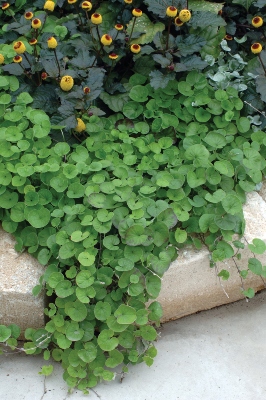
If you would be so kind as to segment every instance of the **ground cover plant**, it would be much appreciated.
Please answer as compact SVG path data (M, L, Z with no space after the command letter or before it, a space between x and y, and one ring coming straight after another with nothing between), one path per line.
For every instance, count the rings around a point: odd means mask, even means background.
M265 174L266 141L263 92L258 88L256 70L264 80L264 51L259 51L265 43L263 24L257 29L250 21L256 17L263 21L265 7L260 1L247 5L237 0L222 9L222 4L193 1L169 4L160 0L98 2L56 1L34 1L29 9L24 0L2 3L0 51L0 155L1 159L0 190L0 218L4 229L17 237L16 251L28 251L47 269L32 293L37 296L44 287L50 303L44 311L49 320L43 329L27 328L24 350L27 354L43 354L47 363L50 358L61 362L64 369L64 378L70 388L77 387L86 393L101 380L111 380L116 376L112 369L121 365L121 375L127 372L129 364L144 362L150 367L156 354L154 343L163 310L156 299L160 291L162 276L183 246L192 245L199 249L205 244L210 248L212 268L217 262L233 257L242 282L242 291L247 298L254 297L254 290L245 286L245 278L252 272L266 279L266 269L255 256L265 251L265 243L257 238L247 245L233 235L244 235L243 207L247 192L258 189ZM20 332L19 327L0 325L0 340L15 349ZM254 253L247 266L241 264L240 250L246 246ZM223 269L217 272L221 279L229 279L229 271ZM40 373L49 375L53 368L48 362ZM240 27L236 23L238 13L243 20ZM251 19L249 9L255 13Z

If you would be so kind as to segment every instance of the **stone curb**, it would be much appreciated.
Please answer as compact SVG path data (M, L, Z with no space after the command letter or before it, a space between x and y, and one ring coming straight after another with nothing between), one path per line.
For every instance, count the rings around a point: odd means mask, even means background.
M176 261L173 262L163 278L161 292L158 299L163 308L164 314L162 322L176 319L193 313L236 301L243 298L240 278L236 267L231 259L225 263L218 263L216 269L209 266L209 253L207 249L197 250L188 248L181 251ZM45 307L45 296L43 292L35 298L32 294L33 287L38 284L40 276L44 273L44 268L28 253L17 253L14 249L15 239L0 228L0 324L8 325L12 323L18 324L23 332L28 327L39 328L44 326L45 320L43 311ZM259 192L252 192L247 195L247 202L244 207L244 214L246 221L245 239L250 242L256 237L266 241L266 183ZM261 278L252 274L244 282L244 289L251 287L258 291L265 287ZM242 253L242 259L238 262L241 269L247 268L247 259L252 255L245 249ZM216 274L222 269L229 269L230 277L228 281L220 281ZM266 264L266 254L260 256L260 260Z
M158 300L161 304L164 312L162 322L177 319L187 315L239 300L244 298L241 287L242 283L237 268L231 258L225 262L218 262L216 268L210 268L209 251L205 248L197 250L190 248L181 251L177 260L173 262L163 278L162 287ZM247 201L243 208L246 224L245 237L248 242L252 242L252 239L259 238L266 241L266 204L264 200L266 196L266 185L265 185L260 193L264 196L264 199L256 192L252 192L247 195ZM251 287L257 292L265 287L263 281L259 276L249 273L248 277L242 281L245 290ZM247 269L248 259L252 254L249 250L245 249L241 252L241 260L237 262L240 269ZM230 273L230 277L228 281L219 280L217 274L223 269L227 269ZM266 254L256 257L266 265Z

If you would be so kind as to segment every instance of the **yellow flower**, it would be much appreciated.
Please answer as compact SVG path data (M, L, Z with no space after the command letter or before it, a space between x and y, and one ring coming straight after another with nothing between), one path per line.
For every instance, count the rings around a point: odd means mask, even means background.
M90 11L92 8L92 3L88 1L84 1L84 3L83 1L81 5L82 9L83 9L87 11Z
M48 0L49 1L46 1L43 8L48 10L49 11L54 11L55 5L56 4L52 1Z
M127 4L130 4L134 1L132 0L125 0L123 1Z
M73 4L77 2L77 0L68 0L69 5L70 4Z
M261 27L263 24L263 19L259 16L257 16L253 18L252 21L252 25L256 28Z
M91 91L89 87L84 87L83 90L84 94L89 94L90 92Z
M19 41L17 42L15 42L13 46L13 48L17 54L23 54L26 50L26 48L23 42Z
M251 50L253 54L257 54L261 52L262 50L262 45L259 43L255 43L251 46Z
M47 40L48 48L53 49L55 49L56 48L58 44L56 39L53 37L49 37Z
M178 12L177 8L173 6L169 6L166 10L166 15L170 17L176 17L176 16Z
M116 30L123 30L123 28L124 28L122 24L116 24L115 27Z
M2 65L4 63L5 59L3 55L1 53L0 56L0 65Z
M94 13L93 15L92 13L91 20L92 23L97 25L102 23L102 18L101 14L97 13Z
M22 62L22 57L18 55L16 55L13 59L13 60L15 63L19 63Z
M174 21L175 21L175 25L179 27L180 27L184 24L180 19L179 17L176 17Z
M67 75L62 77L60 82L60 86L63 91L70 91L72 88L74 84L74 81L72 77Z
M29 20L33 18L34 14L31 12L26 12L24 15L25 19Z
M4 3L3 3L1 8L3 9L1 10L5 10L9 8L10 4L6 2Z
M140 52L141 50L141 46L137 44L132 44L130 48L131 52L135 53L136 54Z
M231 36L232 35L226 34L224 38L225 40L229 41L233 40L233 37Z
M191 14L189 10L188 9L184 9L180 11L179 16L180 20L183 22L188 22L191 18Z
M118 56L116 53L110 53L109 56L110 59L115 60L119 57Z
M101 42L104 46L108 46L111 45L112 41L112 39L110 35L106 34L101 37Z
M36 38L33 38L29 40L29 44L32 45L38 44L36 43L38 42Z
M86 129L86 125L85 124L82 120L83 119L77 118L77 126L75 127L75 131L79 133L85 130Z
M37 29L41 27L42 23L40 19L36 18L32 20L32 28Z
M142 11L140 9L134 8L132 12L133 16L138 17L140 17L142 15Z

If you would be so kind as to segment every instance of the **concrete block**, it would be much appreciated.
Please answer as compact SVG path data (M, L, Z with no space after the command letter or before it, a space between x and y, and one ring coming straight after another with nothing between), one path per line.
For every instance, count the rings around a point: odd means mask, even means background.
M44 273L44 267L38 263L38 261L26 252L21 254L16 252L14 248L16 241L12 236L0 228L0 324L9 324L14 323L20 326L22 333L27 327L39 328L44 326L44 316L45 298L43 292L37 297L32 296L32 288L38 284L40 276Z
M181 251L177 259L171 265L169 269L164 275L162 283L162 289L158 299L162 306L164 313L162 322L177 319L193 313L236 301L240 299L244 298L241 288L242 284L237 268L231 259L218 263L216 268L210 268L210 264L209 251L205 248L198 250L188 248ZM254 238L259 238L266 241L266 203L258 193L252 192L247 195L247 201L244 207L244 214L246 222L245 238L249 243ZM265 287L263 280L259 276L249 273L248 278L243 280L244 289L251 287L258 291ZM241 269L247 269L248 259L252 254L246 249L241 252L243 258L236 262ZM219 280L217 275L221 269L227 269L230 273L230 277L228 281ZM257 256L266 265L266 255Z

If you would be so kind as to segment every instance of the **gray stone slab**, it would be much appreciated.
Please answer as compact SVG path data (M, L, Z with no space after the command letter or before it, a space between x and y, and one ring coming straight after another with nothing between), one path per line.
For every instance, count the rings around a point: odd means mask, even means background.
M249 273L248 278L241 281L237 268L232 259L225 260L225 262L218 262L216 268L210 268L210 255L207 247L197 251L193 248L186 248L180 252L178 257L171 265L168 271L164 274L162 282L162 288L157 301L161 303L164 312L162 322L176 319L193 313L236 301L244 297L242 293L242 284L245 290L250 287L257 291L263 289L265 285L264 281L259 276ZM247 201L244 207L244 214L246 223L245 238L250 244L254 238L259 238L266 241L266 203L258 193L252 192L247 195ZM248 259L253 256L249 249L240 250L242 256L241 260L236 262L240 269L247 269L248 263ZM230 273L230 278L226 281L220 280L217 275L223 269L227 269ZM266 253L256 257L262 261L265 266L266 263Z
M160 338L156 344L158 354L153 364L150 368L142 364L130 367L129 373L121 384L119 374L114 381L100 384L87 396L75 390L72 395L68 395L66 385L62 378L62 370L59 364L53 363L55 368L54 374L45 379L37 373L44 364L51 364L51 361L43 361L41 356L29 356L14 354L7 354L0 357L0 399L7 400L119 400L187 400L266 400L266 382L265 378L266 350L265 332L266 328L266 290L248 302L244 300L190 316L164 324L161 329Z
M14 250L15 240L12 236L0 228L0 324L4 324L8 325L12 323L18 324L23 332L28 327L38 328L44 326L44 315L43 311L45 302L44 293L41 293L37 298L32 295L32 288L38 284L40 276L43 275L44 267L39 264L38 261L29 254L25 252L21 254Z

